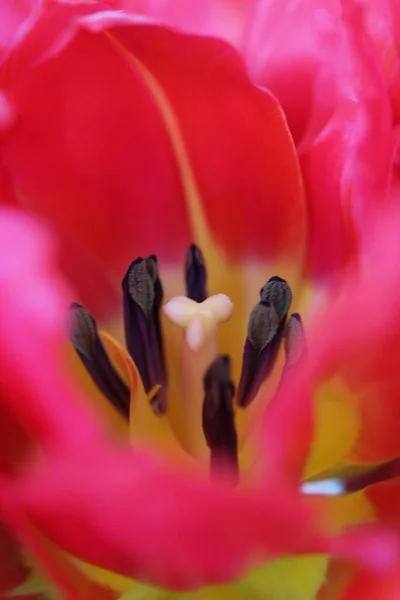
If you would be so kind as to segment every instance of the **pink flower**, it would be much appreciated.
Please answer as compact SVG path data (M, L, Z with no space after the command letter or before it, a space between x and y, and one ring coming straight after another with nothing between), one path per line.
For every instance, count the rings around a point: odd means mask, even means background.
M142 3L123 7L146 15L117 11L102 3L54 2L38 6L3 53L0 71L0 192L2 200L45 217L60 243L62 268L76 288L71 293L55 267L49 235L26 217L2 210L0 276L6 294L1 299L1 343L5 358L0 368L4 388L0 507L7 529L1 538L20 562L13 532L52 582L69 598L110 598L134 584L113 577L82 562L176 590L232 582L256 566L262 571L246 576L241 585L280 596L282 590L268 587L282 568L283 591L314 597L325 578L326 557L276 560L280 556L316 553L350 559L362 567L388 571L397 558L397 536L362 528L342 535L343 527L371 521L374 501L350 470L363 464L369 477L399 454L396 343L400 288L396 264L398 215L390 204L395 203L396 95L389 83L382 40L373 27L364 27L377 7L314 1L293 4L244 2L239 13L226 13L232 3L212 2L194 12L192 3ZM97 390L75 356L73 372L66 364L64 331L68 304L79 301L114 327L119 284L127 268L124 290L127 350L101 330L84 307L74 304L71 337L76 350L103 394ZM329 499L301 495L302 481L332 477L344 488L359 485L356 495ZM162 299L158 266L168 302L165 311L176 326L158 320ZM185 273L187 298L170 298L184 289L180 264L191 242ZM7 590L26 575L22 567L3 587ZM299 315L288 313L293 291L294 306L305 318L305 335ZM216 349L233 357L232 374ZM208 293L229 295L207 298L203 269L208 269ZM295 574L300 567L305 583L299 591ZM287 356L275 356L284 337ZM234 410L232 379L238 388Z

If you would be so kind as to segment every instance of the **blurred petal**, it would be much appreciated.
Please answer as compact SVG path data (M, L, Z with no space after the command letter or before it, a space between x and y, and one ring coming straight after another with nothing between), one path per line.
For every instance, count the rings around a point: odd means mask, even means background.
M383 71L387 84L392 108L394 124L399 124L400 120L400 44L399 7L397 1L387 0L362 0L362 5L365 12L365 28L376 46L382 66Z
M66 590L77 590L88 584L69 574L71 564L66 564L42 536L46 535L64 549L88 562L128 575L178 589L228 581L245 572L250 566L278 556L282 553L325 553L331 550L345 556L375 562L376 543L381 549L380 565L391 561L394 550L385 540L357 533L330 540L321 535L311 514L297 494L280 484L284 477L283 472L261 484L235 490L211 483L192 468L184 471L134 449L116 445L104 432L68 380L62 367L63 356L59 349L61 345L66 291L54 267L51 246L42 231L24 216L18 223L14 214L3 213L0 222L0 243L5 244L14 261L1 261L0 278L4 293L1 297L0 324L2 346L7 352L7 362L0 373L6 386L5 402L22 424L40 443L45 451L43 464L16 477L1 479L0 507L8 522L30 550L52 581ZM82 596L70 592L72 598L84 597L87 587L83 587ZM36 359L37 347L41 348L40 367ZM23 338L15 334L22 328L25 334ZM54 406L54 389L57 394L58 406ZM278 457L275 448L270 458Z
M327 46L326 55L331 64L336 66L337 95L336 108L334 114L315 142L300 156L310 208L311 243L310 248L310 266L314 274L322 275L345 264L352 256L363 230L363 225L368 214L377 203L384 202L388 193L396 139L392 129L392 116L383 73L372 42L365 33L362 8L349 1L343 13L343 22L336 34L325 40Z
M71 395L71 389L66 377L64 362L65 336L64 327L66 310L71 300L70 292L57 271L54 262L54 244L49 232L41 227L24 213L0 209L0 257L0 284L3 290L1 297L1 329L2 359L0 366L3 393L1 400L5 408L33 439L47 449L62 446L67 442L76 448L89 446L97 434L97 421L84 409L85 403L81 403L81 412L68 411L69 402L64 400ZM57 369L43 369L43 364L57 356ZM35 346L23 343L25 339L35 340ZM30 303L25 302L27 290L30 295ZM29 403L28 398L36 397L37 402ZM59 387L60 376L65 380L63 386ZM54 394L57 394L58 402L54 403Z
M351 579L354 575L354 566L339 561L331 560L329 565L326 578L324 584L319 591L317 596L317 600L338 600L342 598L342 594Z
M8 2L2 2L0 9L0 56L2 50L12 38L20 25L27 17L32 9L38 2L38 0L11 0Z
M195 0L176 0L172 2L168 0L159 0L155 2L151 0L112 0L111 4L117 8L121 8L127 11L146 15L159 21L164 24L191 33L221 37L237 46L241 44L247 22L258 0L205 0L200 4Z
M249 72L253 79L273 92L281 103L296 145L307 135L315 137L332 114L335 106L334 83L334 73L325 62L321 48L324 44L324 38L327 34L328 22L331 28L341 11L337 0L300 0L289 2L269 1L255 3L255 9L246 31L246 35L243 45L243 51ZM320 86L324 93L316 95Z
M353 600L359 598L363 600L394 600L399 599L400 589L400 578L397 567L395 571L383 576L374 575L364 571L359 571L343 595L340 596L340 600Z
M0 400L0 420L1 442L0 467L0 471L12 472L17 471L23 462L34 448L33 440L27 434L12 414L7 406L4 405L4 401Z
M389 523L394 524L398 527L400 524L400 512L399 508L400 496L400 480L398 476L397 478L370 486L366 489L366 493L376 512L380 519Z
M18 536L19 541L23 543L29 550L30 554L41 568L48 581L37 578L34 570L16 589L17 594L23 595L38 592L47 597L47 592L55 588L63 592L63 596L68 600L88 600L94 596L100 600L112 600L116 597L112 592L94 583L78 570L60 550L50 543L39 533L35 529L16 507L14 500L8 490L1 481L1 509L8 522Z
M346 458L368 462L381 461L400 454L400 442L397 429L400 385L395 351L393 345L399 334L400 310L398 258L400 251L398 241L399 213L394 213L388 218L385 212L380 218L376 217L365 233L368 243L364 246L362 267L350 271L345 279L346 285L329 299L327 306L308 326L308 338L309 360L287 374L276 396L270 404L266 412L262 443L268 460L268 473L291 474L294 479L300 479L305 459L309 454L315 416L311 401L316 390L323 382L331 379L333 374L340 375L344 383L351 392L348 399L359 413L359 431L354 440L354 446ZM343 410L343 423L338 416L335 427L340 431L348 415L348 409L346 401L342 406L338 404L337 411ZM386 310L378 309L384 297Z
M29 571L23 561L20 550L16 541L11 535L9 531L4 524L0 523L0 595L11 590L21 583L27 576Z

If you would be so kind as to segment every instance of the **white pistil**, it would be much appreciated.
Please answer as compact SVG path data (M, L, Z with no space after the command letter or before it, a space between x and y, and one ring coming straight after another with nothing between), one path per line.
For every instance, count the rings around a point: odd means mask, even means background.
M227 321L231 316L233 309L232 303L226 295L218 294L207 298L204 302L198 303L184 296L178 296L171 299L163 308L165 314L169 320L184 330L181 344L180 373L180 393L181 409L185 430L186 445L192 453L198 457L207 456L209 452L207 448L201 426L202 421L203 385L203 378L207 369L218 354L217 335L217 324Z
M215 333L217 328L218 323L226 321L230 318L233 308L232 302L225 294L218 294L208 298L202 302L198 303L184 296L177 296L171 299L163 308L166 315L173 323L185 329L187 346L194 352L197 352L209 337Z

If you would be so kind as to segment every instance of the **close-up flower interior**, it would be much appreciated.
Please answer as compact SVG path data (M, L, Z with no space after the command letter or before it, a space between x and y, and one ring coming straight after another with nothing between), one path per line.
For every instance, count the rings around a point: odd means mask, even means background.
M400 234L400 2L390 0L2 0L0 14L0 598L22 600L400 600Z

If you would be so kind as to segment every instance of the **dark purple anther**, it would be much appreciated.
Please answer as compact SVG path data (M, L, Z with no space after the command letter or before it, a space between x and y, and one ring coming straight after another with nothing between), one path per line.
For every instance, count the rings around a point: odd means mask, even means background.
M122 282L124 309L124 320L126 343L129 352L141 376L146 394L157 384L161 386L151 404L155 413L166 413L166 393L165 386L166 382L164 354L160 318L160 312L163 296L162 285L158 273L157 258L153 255L146 258L138 258L130 265Z
M230 377L230 360L228 356L219 356L208 368L203 379L204 391L204 398L202 416L202 425L207 444L211 451L210 464L211 476L219 479L221 475L233 485L237 484L239 480L238 449L237 436L234 417L233 402L235 390Z
M185 268L185 279L186 283L187 297L199 303L204 301L207 297L207 287L206 289L207 274L203 255L200 249L193 243L188 250Z
M251 403L257 394L262 383L271 374L277 358L285 326L287 314L292 298L291 290L285 280L277 276L270 278L266 284L260 291L261 300L253 309L250 315L247 336L244 347L241 373L236 401L238 406L245 407Z
M98 334L96 320L79 304L73 303L69 309L68 320L68 330L70 339L78 355L95 383L104 394L117 409L127 418L129 417L130 399L130 389L121 378L114 368L106 352Z

